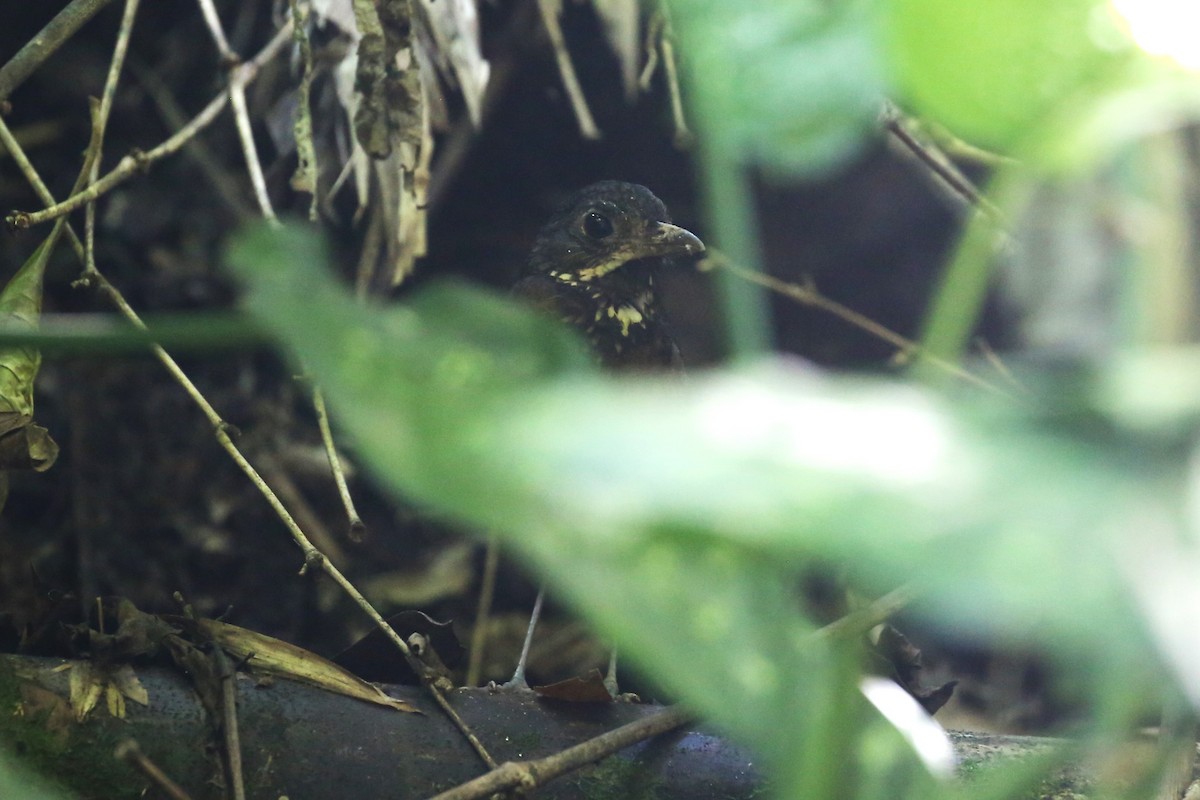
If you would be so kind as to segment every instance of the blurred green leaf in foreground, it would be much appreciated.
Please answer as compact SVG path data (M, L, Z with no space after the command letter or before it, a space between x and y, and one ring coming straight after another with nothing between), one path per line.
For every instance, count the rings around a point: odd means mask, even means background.
M555 326L505 301L466 287L434 287L398 309L364 309L332 281L315 235L301 228L261 228L239 237L229 259L247 285L246 305L299 356L321 382L362 453L397 491L463 521L498 532L632 657L703 714L762 753L784 787L823 787L821 795L846 797L873 783L871 763L822 783L810 754L847 763L870 726L852 682L847 686L846 643L817 635L794 597L795 578L815 559L844 565L857 584L880 592L908 583L925 618L961 636L1039 645L1071 668L1083 695L1104 696L1105 725L1126 725L1162 674L1129 587L1131 555L1177 536L1176 501L1163 490L1157 460L1059 433L1018 412L971 401L958 407L914 388L881 382L831 380L782 361L696 377L687 383L614 379L589 370L574 341ZM923 779L911 791L930 790Z

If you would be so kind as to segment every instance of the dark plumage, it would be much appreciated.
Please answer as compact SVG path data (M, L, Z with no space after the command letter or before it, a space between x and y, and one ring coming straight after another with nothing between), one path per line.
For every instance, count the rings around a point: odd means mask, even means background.
M704 245L693 233L672 224L664 204L644 186L608 180L585 187L572 198L537 235L525 276L514 287L515 294L576 328L584 335L602 364L614 368L681 368L680 354L666 324L654 281L655 272L669 256L695 256L704 251Z

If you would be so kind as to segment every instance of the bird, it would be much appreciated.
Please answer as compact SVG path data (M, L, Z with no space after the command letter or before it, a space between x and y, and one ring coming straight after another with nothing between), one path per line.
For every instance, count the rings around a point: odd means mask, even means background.
M704 243L691 232L672 223L665 205L646 186L618 181L603 181L587 186L573 195L538 233L524 274L513 287L514 295L577 330L585 339L592 353L604 367L617 370L659 370L680 372L684 363L667 321L654 277L671 260L695 257L704 252Z
M684 363L667 321L655 277L672 260L696 258L706 247L695 234L672 223L666 205L643 185L611 180L591 184L571 196L537 234L525 271L513 287L514 296L578 331L601 366L614 371L656 371L680 374ZM525 664L544 599L544 589L538 592L514 675L503 687L526 690ZM612 696L616 697L616 653L613 649L604 683Z

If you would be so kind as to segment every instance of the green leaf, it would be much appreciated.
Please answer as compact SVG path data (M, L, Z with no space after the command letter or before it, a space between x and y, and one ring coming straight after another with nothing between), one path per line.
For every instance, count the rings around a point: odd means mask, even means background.
M958 633L1044 646L1063 658L1120 666L1122 680L1135 685L1147 652L1120 568L1126 532L1147 536L1146 511L1161 503L1153 459L1126 460L1013 412L979 407L970 415L915 389L876 382L823 380L779 364L693 377L689 380L616 379L589 371L559 327L501 300L464 287L444 288L388 312L356 306L319 264L320 249L304 231L261 229L238 240L230 259L249 286L247 305L294 348L321 383L360 451L395 488L435 509L501 535L629 654L696 709L782 767L792 763L814 731L806 720L839 696L835 656L795 607L794 580L815 559L846 565L854 579L883 590L907 581L921 597L915 609Z
M67 800L68 795L60 789L50 787L46 781L33 774L5 750L0 749L0 797L20 798L24 800Z
M62 227L57 224L50 235L34 252L0 293L0 322L14 327L36 330L42 302L42 285L45 268ZM35 346L0 346L0 413L7 412L32 417L34 404L33 385L41 360L40 352Z
M751 3L732 3L719 0L675 0L672 5L685 57L684 64L704 146L728 151L736 161L786 172L810 174L832 168L857 151L874 128L884 93L882 73L869 13L871 4L857 0L832 4L808 0L768 0Z
M957 0L886 0L883 25L889 58L905 100L918 112L938 120L971 142L1010 151L1034 129L1059 116L1073 116L1098 88L1110 83L1132 46L1118 33L1107 3L1099 0L1019 0L964 3Z

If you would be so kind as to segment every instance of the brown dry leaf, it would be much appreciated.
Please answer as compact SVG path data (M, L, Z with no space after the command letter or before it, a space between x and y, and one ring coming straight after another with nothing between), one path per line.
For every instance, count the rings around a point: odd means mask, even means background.
M614 702L599 670L593 668L584 676L571 678L547 685L532 687L533 691L541 698L570 702L583 703L610 703Z
M69 675L69 701L76 721L81 722L85 720L97 704L104 691L105 681L91 662L81 661L72 665Z
M25 468L43 472L51 466L58 456L58 447L46 430L32 423L34 408L34 382L41 363L41 352L35 347L18 345L0 347L0 411L3 415L0 426L0 471ZM21 330L36 330L41 311L43 276L50 256L61 234L61 220L0 292L0 321ZM7 475L3 480L3 501L7 494Z
M366 0L355 0L354 6L356 22L360 33L355 88L359 96L354 121L356 139L371 157L384 160L402 143L418 145L422 139L423 101L418 62L414 54L411 10L409 0L382 0L374 4Z
M327 660L311 652L269 636L213 620L202 619L192 622L200 632L228 652L235 660L244 661L256 672L292 680L347 696L410 713L420 713L417 709L406 702L389 697L378 687L365 681Z
M478 16L474 0L419 0L435 47L431 57L444 75L458 85L472 123L478 129L482 120L483 98L490 75L490 64L482 57Z
M444 598L464 595L470 588L475 579L475 562L476 544L469 542L461 542L442 549L433 559L416 569L379 573L365 580L361 585L363 592L374 605L389 607L422 607Z
M110 672L109 679L113 685L123 697L144 706L149 706L149 696L147 691L140 681L131 665L125 664Z
M55 692L37 685L27 676L21 675L22 680L20 686L21 699L12 712L16 715L36 719L43 718L45 729L61 744L65 744L74 725L74 714L68 701Z
M88 661L79 661L71 664L68 678L70 706L76 721L83 722L97 706L101 697L105 699L106 707L110 715L116 718L124 718L126 713L126 698L145 706L149 704L149 696L129 664L107 669Z
M58 446L45 428L34 423L29 415L6 411L0 411L0 470L32 470L38 472L44 472L54 464L59 452Z
M622 83L627 99L632 99L637 95L638 65L640 45L639 32L639 0L592 0L593 5L603 25L606 38L610 47L616 56L621 68Z
M125 717L125 704L124 699L119 689L113 683L104 683L104 693L107 709L110 715L115 718L122 719Z
M426 87L416 49L411 0L353 0L355 30L347 31L356 44L352 84L349 80L349 58L334 70L339 101L349 114L354 134L350 162L355 178L360 206L373 201L382 212L382 223L385 234L384 266L388 284L396 286L410 274L417 258L426 253L425 190L432 147ZM363 285L379 288L382 282L368 278ZM371 264L367 266L373 273L377 265Z

